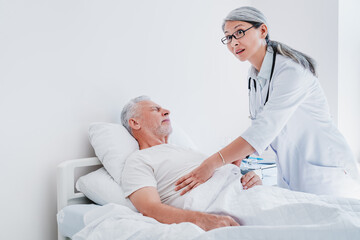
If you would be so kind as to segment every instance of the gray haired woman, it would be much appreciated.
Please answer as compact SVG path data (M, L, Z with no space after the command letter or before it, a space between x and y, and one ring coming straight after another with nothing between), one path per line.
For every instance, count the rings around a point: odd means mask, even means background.
M327 101L318 80L314 61L308 56L281 43L270 40L266 18L260 11L252 7L240 7L230 12L225 19L222 27L225 35L221 40L235 57L242 61L249 61L252 65L249 72L248 81L250 113L252 124L244 133L230 144L208 158L197 168L178 180L176 190L183 189L183 194L209 179L217 168L225 164L232 163L239 165L242 159L251 154L261 155L266 148L270 146L277 156L278 186L297 191L346 197L360 198L359 170L354 157L346 141L333 122L330 115ZM243 183L244 190L254 185L253 179L246 179Z

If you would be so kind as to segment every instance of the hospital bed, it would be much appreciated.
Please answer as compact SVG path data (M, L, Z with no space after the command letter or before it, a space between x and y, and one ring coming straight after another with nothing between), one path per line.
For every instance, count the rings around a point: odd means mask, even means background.
M314 195L289 191L284 195L283 191L279 188L265 190L262 196L256 195L256 190L249 192L249 197L242 199L244 209L254 210L252 204L258 204L256 201L252 203L254 196L262 200L275 198L275 203L286 200L286 209L281 210L281 206L276 206L274 213L281 219L281 211L293 214L300 214L304 221L309 221L307 214L318 211L315 215L311 216L313 223L303 225L291 224L284 226L247 226L217 229L208 232L204 232L191 223L173 224L169 225L160 223L145 217L125 206L110 204L104 206L96 205L83 194L75 189L75 184L78 178L101 167L101 163L97 157L66 161L60 164L57 169L58 217L58 240L69 240L77 232L90 226L85 221L88 215L100 210L103 216L108 215L108 219L118 218L118 223L124 218L124 222L113 227L119 231L128 232L130 226L139 226L140 231L132 234L139 237L133 239L148 239L149 234L157 233L153 239L161 238L163 234L173 233L163 239L180 239L182 238L170 238L175 235L181 236L181 234L197 236L193 239L225 239L221 236L227 235L226 239L233 239L240 235L245 239L289 239L290 235L294 239L332 239L359 239L360 233L360 200L320 197ZM273 218L268 222L266 214L261 217L265 225L276 220L273 213L269 215ZM321 208L309 208L309 203L319 206ZM144 232L144 237L139 236L140 232ZM278 198L282 193L286 198ZM182 239L191 239L188 235ZM155 226L158 228L151 228L147 225ZM88 232L95 229L94 225ZM249 214L257 215L261 212ZM88 239L84 237L75 239ZM88 238L92 239L103 239L101 238Z
M97 157L93 157L89 158L85 158L65 161L58 165L57 170L57 196L58 240L68 240L74 234L79 231L85 226L83 218L84 218L85 214L99 207L99 205L97 205L86 197L82 192L77 191L75 186L76 182L80 177L96 170L103 166ZM276 168L270 168L266 165L263 171L259 170L256 171L259 176L265 176L263 179L264 183L270 185L274 185L276 181Z
M239 171L234 165L229 164L222 167L205 183L192 190L186 198L185 209L208 212L218 212L229 215L241 216L246 224L240 227L222 228L205 232L193 223L167 224L162 224L151 218L143 216L124 200L130 201L124 198L120 203L112 200L102 201L91 196L91 191L84 194L76 190L75 186L78 181L96 172L105 172L107 162L101 156L115 156L108 153L108 149L116 150L121 149L117 156L121 155L128 147L123 147L133 140L127 137L122 140L120 138L110 137L107 146L99 146L106 139L101 136L95 141L90 132L90 140L98 157L71 160L61 163L57 169L57 202L58 240L72 239L77 240L124 239L189 239L198 240L207 239L211 240L220 239L235 239L280 239L305 239L309 240L314 239L360 239L360 200L321 196L291 191L273 186L276 178L276 168L268 169L263 172L265 186L259 186L246 190L242 190L236 185L238 181L232 182L227 179L231 171ZM112 186L105 187L100 195L105 195L108 191L120 188L109 171L108 175L112 182ZM118 130L112 126L106 125L94 130L102 134L107 132L112 134ZM120 144L117 146L110 145L114 143ZM95 201L89 200L86 196Z

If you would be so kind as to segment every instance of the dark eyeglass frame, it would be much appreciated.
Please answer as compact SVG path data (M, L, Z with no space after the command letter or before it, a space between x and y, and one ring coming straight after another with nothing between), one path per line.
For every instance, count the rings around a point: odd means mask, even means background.
M221 42L225 45L229 44L230 43L231 43L233 38L238 39L239 39L245 36L245 32L254 27L256 26L254 25L252 25L252 26L246 29L247 30L243 30L241 29L236 31L232 34L224 37L221 39ZM228 42L227 38L230 37L231 37L230 41ZM236 37L236 32L239 37Z

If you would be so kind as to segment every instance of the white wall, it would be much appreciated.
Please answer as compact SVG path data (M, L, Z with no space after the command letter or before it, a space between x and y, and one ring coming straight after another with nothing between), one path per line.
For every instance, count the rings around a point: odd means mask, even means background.
M229 1L225 4L220 1L146 1L54 1L40 0L26 1L10 0L0 2L0 61L1 65L0 78L0 119L1 172L0 176L1 192L0 239L56 239L56 165L65 160L93 156L93 152L87 138L87 126L94 121L117 121L123 104L131 98L141 94L148 94L161 104L171 109L178 123L191 133L201 149L208 152L215 150L226 137L239 135L247 125L246 80L247 65L240 65L220 42L222 19L229 10L237 6L237 1Z
M87 128L90 123L96 121L117 121L122 105L130 98L143 94L151 95L155 101L172 110L172 116L193 138L201 150L209 154L240 134L249 124L246 79L248 64L238 62L220 42L222 20L228 12L239 5L239 1L203 0L168 1L164 0L148 1L85 1L9 0L0 2L0 111L1 115L0 133L1 161L0 184L1 194L0 239L56 239L56 183L55 174L57 165L64 160L93 156L93 152L87 140ZM319 74L327 95L331 97L330 104L333 114L337 115L336 64L329 56L329 49L336 49L337 21L337 1L304 1L290 4L284 1L264 1L253 1L269 18L272 38L286 43L313 56L319 62L320 68ZM283 4L282 10L275 8L276 2ZM329 39L329 31L336 37ZM248 1L241 1L241 5L247 5ZM333 52L335 60L338 51Z
M339 66L338 84L339 104L339 113L338 117L339 121L339 128L344 134L355 154L355 155L360 163L360 109L359 105L360 101L360 54L360 33L359 28L355 26L360 22L360 17L359 12L360 6L360 2L355 0L348 0L346 1L339 1L339 33L338 37L339 41L339 56L338 60Z

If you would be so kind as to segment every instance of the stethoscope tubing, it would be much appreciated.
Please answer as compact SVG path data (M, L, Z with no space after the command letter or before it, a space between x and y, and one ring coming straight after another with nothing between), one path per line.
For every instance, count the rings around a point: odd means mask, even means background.
M276 48L273 48L273 59L272 64L270 77L268 87L267 95L265 100L264 105L265 106L268 101L269 97L270 89L270 85L272 78L276 61L276 56L277 52ZM255 117L253 117L253 115L251 111L250 95L251 89L251 80L253 80L255 92L256 92L257 89L256 80L249 77L248 81L249 99L249 107L250 117L251 119L255 119Z

